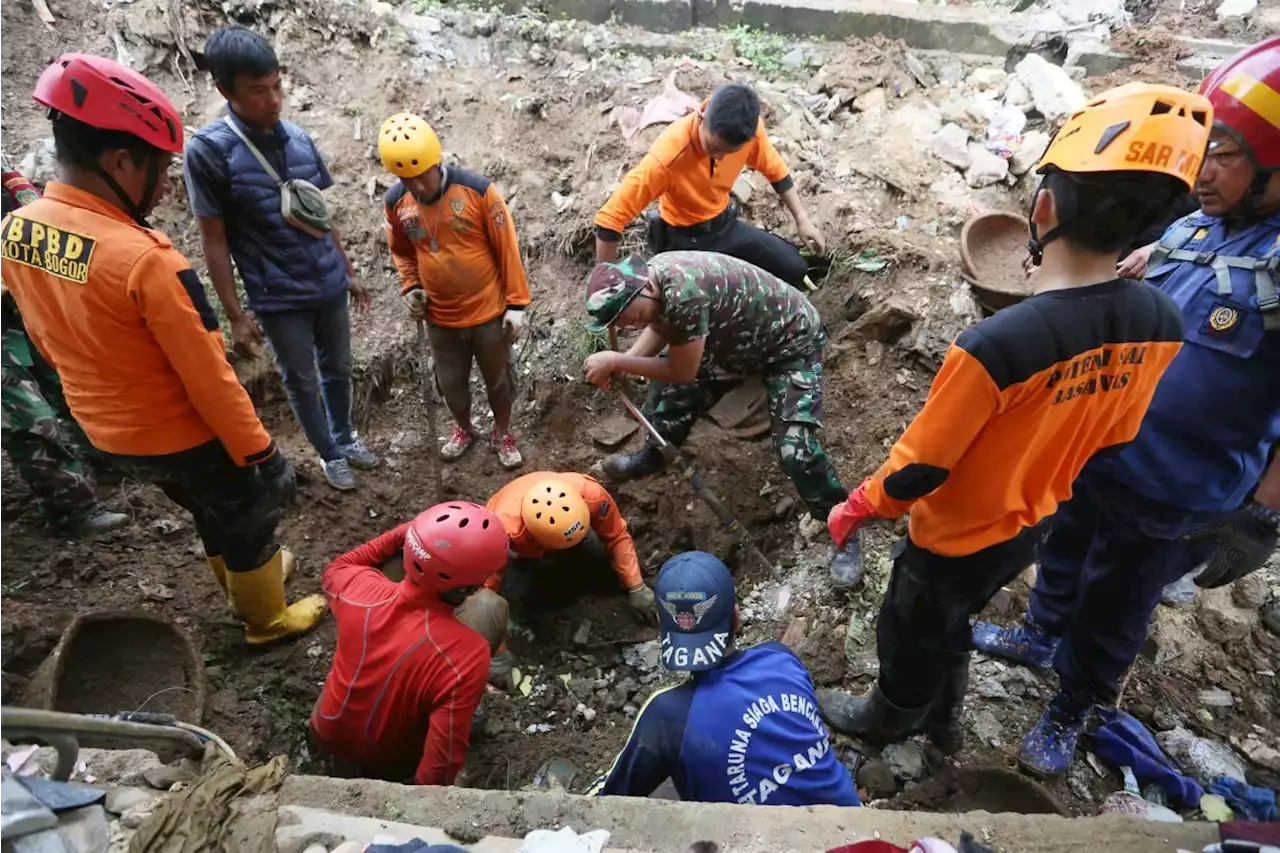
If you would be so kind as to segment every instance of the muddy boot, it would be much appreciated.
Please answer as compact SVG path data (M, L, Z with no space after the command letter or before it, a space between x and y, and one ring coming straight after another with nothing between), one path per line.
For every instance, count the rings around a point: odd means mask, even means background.
M96 505L82 514L70 520L63 529L66 535L76 538L88 538L117 529L128 524L130 520L129 515L109 511Z
M206 557L206 561L210 568L218 584L225 594L227 590L227 569L224 559L220 556ZM296 569L296 556L287 549L282 547L279 552L281 556L281 570L284 581L288 581Z
M884 743L895 742L919 730L928 711L928 706L914 709L904 709L890 702L881 691L877 682L865 698L856 697L846 692L825 689L817 691L817 700L822 717L838 732L863 738L869 741Z
M1033 620L1029 612L1024 617L1023 624L1015 628L1007 628L989 622L975 621L972 631L972 641L975 648L982 653L1012 661L1037 669L1050 669L1061 638L1049 635L1041 625Z
M637 452L613 454L605 458L602 463L603 469L610 479L617 482L633 479L656 473L664 468L666 463L662 452L656 447L647 444Z
M309 631L321 620L325 610L325 600L323 595L311 595L287 607L284 594L284 569L282 552L278 550L262 566L247 572L228 572L226 576L233 610L245 622L245 637L249 644L264 644Z
M1024 738L1019 754L1019 766L1030 774L1042 778L1056 777L1064 774L1073 758L1077 742L1084 729L1088 712L1093 703L1088 697L1070 694L1059 690L1051 699L1048 706L1033 729Z
M857 531L848 541L844 547L836 551L830 567L831 582L833 586L843 588L855 586L861 580L865 570L862 551L862 531Z
M931 743L944 754L951 755L959 751L963 745L963 728L961 724L961 714L969 679L968 661L953 667L944 675L943 681L925 719L923 728Z

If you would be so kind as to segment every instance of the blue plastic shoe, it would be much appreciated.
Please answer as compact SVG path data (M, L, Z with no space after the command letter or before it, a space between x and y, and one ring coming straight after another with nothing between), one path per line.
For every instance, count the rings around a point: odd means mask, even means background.
M1016 628L1007 628L989 622L975 621L972 631L972 641L975 648L982 653L1016 662L1032 668L1044 670L1051 667L1061 638L1048 635L1034 622L1026 620Z
M1088 705L1082 710L1076 710L1078 703L1073 708L1062 693L1058 693L1053 698L1033 729L1024 737L1019 756L1019 765L1029 774L1042 778L1051 778L1063 775L1072 761L1078 740L1084 729Z

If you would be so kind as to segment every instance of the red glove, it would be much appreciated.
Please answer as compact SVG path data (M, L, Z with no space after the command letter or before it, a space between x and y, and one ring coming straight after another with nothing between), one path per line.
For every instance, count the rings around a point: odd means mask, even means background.
M838 549L842 549L853 534L857 532L866 520L875 516L876 512L864 493L870 480L863 482L849 497L846 502L839 504L830 511L827 521L828 530Z

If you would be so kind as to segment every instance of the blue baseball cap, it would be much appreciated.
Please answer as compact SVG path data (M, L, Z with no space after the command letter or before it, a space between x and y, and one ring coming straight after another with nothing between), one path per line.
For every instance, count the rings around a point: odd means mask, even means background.
M662 566L654 587L658 610L662 662L667 669L683 671L702 671L714 668L723 660L731 638L736 599L734 583L729 570L721 560L706 552L692 551L674 556Z

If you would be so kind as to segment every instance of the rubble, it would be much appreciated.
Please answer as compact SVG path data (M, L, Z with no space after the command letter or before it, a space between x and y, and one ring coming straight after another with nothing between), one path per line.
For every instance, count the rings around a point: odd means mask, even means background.
M1208 688L1200 691L1198 695L1199 701L1203 706L1212 707L1230 707L1235 703L1234 698L1230 692L1221 688Z
M1052 124L1058 124L1084 105L1086 99L1082 89L1061 67L1054 65L1037 54L1030 53L1017 64L1014 72L1030 94L1036 110Z
M1264 741L1261 735L1252 733L1243 737L1235 735L1230 736L1230 743L1252 763L1276 773L1280 773L1280 750Z
M1180 768L1183 772L1195 778L1203 784L1224 776L1245 781L1246 768L1244 763L1228 745L1196 736L1185 728L1179 727L1156 735L1158 744Z
M854 335L878 341L885 344L892 344L904 336L918 319L919 315L896 298L892 298L870 309L853 324L852 331Z
M1223 21L1233 18L1243 17L1253 12L1258 7L1258 0L1222 0L1215 10L1215 14L1218 20Z
M1234 582L1231 586L1233 603L1239 607L1248 610L1257 611L1265 605L1271 593L1271 585L1269 575L1262 571L1258 571Z
M863 764L858 770L855 777L857 786L865 790L869 799L880 799L893 796L896 792L897 785L894 771L887 763L881 760L871 760Z
M924 774L924 760L920 748L909 741L884 746L881 757L896 778L908 781L920 780Z
M971 160L971 164L966 173L966 183L973 188L983 188L1003 181L1009 173L1010 167L1009 161L991 152L983 145L975 142L971 142L968 149Z
M1014 150L1010 163L1010 172L1015 175L1020 176L1034 168L1046 151L1051 140L1049 135L1041 131L1030 131L1023 136L1022 140Z
M930 151L940 159L959 170L967 170L972 163L972 157L969 150L969 132L959 125L953 122L949 122L933 137L930 143Z
M19 170L27 179L39 186L57 178L58 168L56 159L54 138L50 136L40 139L32 150L27 153L20 161Z
M859 112L868 112L874 109L884 107L887 101L887 94L884 88L874 88L855 98L853 102L853 108Z
M1204 632L1205 638L1215 643L1225 644L1242 640L1248 636L1257 618L1256 612L1238 607L1231 601L1232 593L1228 588L1201 590L1196 612L1197 620Z

